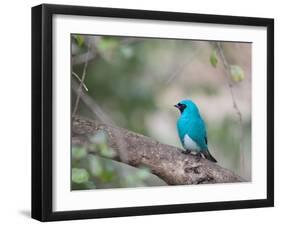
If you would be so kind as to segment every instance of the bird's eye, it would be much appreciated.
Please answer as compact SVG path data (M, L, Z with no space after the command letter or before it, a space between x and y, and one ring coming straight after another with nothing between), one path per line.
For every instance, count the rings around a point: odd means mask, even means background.
M178 107L179 106L183 109L185 109L187 107L186 104L184 104L178 103Z

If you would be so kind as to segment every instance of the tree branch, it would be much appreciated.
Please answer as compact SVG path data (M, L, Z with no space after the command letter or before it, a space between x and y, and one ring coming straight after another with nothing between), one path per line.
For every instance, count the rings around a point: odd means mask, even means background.
M84 145L89 143L88 137L93 135L100 131L105 131L108 136L108 145L119 153L119 140L121 134L126 146L125 149L127 157L126 164L136 167L143 165L149 167L154 174L158 176L166 182L171 185L195 184L218 183L243 182L242 178L230 171L221 167L220 166L202 158L199 161L197 157L190 154L182 154L181 149L171 146L159 143L151 138L123 129L95 121L85 119L77 116L73 118L72 129L72 145ZM120 157L117 156L115 160L122 161Z

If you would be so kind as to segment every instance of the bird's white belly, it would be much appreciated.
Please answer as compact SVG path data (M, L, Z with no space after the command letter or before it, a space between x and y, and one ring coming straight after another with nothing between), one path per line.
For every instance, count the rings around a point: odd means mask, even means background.
M189 150L192 151L200 151L200 147L197 145L195 141L194 141L186 134L184 137L184 148Z

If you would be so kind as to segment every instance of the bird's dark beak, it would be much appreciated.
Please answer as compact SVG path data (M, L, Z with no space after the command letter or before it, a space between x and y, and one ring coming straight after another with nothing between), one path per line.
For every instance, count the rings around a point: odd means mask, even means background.
M186 105L179 103L173 106L176 107L178 109L180 109L178 110L182 113L186 107Z
M177 108L180 109L180 106L177 104L173 106Z

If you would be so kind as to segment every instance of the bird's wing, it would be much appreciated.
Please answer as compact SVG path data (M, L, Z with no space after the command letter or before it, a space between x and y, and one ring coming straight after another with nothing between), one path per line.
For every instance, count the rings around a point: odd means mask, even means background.
M189 136L204 150L205 149L207 149L207 140L205 124L203 120L201 119L197 119L195 120L189 120L188 131Z

